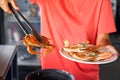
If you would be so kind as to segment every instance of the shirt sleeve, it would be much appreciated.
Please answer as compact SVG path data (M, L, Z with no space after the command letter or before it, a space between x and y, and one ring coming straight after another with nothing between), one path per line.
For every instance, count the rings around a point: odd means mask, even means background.
M100 11L99 17L98 28L98 34L105 33L109 33L116 32L115 22L114 17L113 10L112 9L112 5L110 1L111 0L102 0Z

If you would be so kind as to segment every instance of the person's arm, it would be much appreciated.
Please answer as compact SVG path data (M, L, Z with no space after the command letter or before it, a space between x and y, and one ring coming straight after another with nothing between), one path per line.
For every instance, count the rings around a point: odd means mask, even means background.
M110 38L109 39L109 34L98 34L97 36L96 45L103 45L103 46L107 45L111 45Z
M114 49L114 53L115 51L119 56L119 53L117 49L112 45L109 37L109 34L100 34L97 36L96 45L109 46L110 46Z
M17 10L19 10L19 8L14 0L0 0L0 8L1 8L6 12L10 14L12 13L10 9L9 8L8 3L11 3L12 7Z

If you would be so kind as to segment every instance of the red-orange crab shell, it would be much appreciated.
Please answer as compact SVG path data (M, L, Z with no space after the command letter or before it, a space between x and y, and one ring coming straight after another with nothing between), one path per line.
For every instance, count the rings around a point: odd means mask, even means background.
M25 36L23 42L24 45L26 46L31 45L35 45L36 46L40 44L40 42L33 36L35 35L29 34Z
M33 34L29 34L25 36L23 42L24 44L24 42L28 44L26 45L32 45L38 47L43 47L41 46L39 45L41 44L45 44L43 45L49 44L48 38L47 38L43 36L41 36L43 42L41 43L39 42Z
M33 50L34 47L45 48L46 50L44 53L46 54L50 52L54 49L54 45L50 44L49 39L47 37L43 36L40 35L42 39L42 41L44 42L40 43L33 34L27 34L22 41L25 46L27 47L27 51L31 54L39 54L40 52Z

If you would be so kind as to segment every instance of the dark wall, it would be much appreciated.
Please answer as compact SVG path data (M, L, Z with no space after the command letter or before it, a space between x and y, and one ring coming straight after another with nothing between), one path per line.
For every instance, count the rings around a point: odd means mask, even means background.
M115 18L117 30L116 34L119 35L120 35L120 0L117 0L117 5L116 16L116 20Z
M5 40L4 33L4 13L2 9L0 9L0 44L4 44Z
M106 64L101 64L100 67L100 80L120 80L120 57L118 57L118 59L114 62Z

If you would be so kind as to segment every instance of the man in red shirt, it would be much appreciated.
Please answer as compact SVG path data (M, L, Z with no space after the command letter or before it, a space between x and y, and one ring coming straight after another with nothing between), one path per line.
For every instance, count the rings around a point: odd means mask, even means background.
M31 3L35 4L39 4L38 5L40 9L41 21L41 34L47 37L51 38L51 43L53 43L56 47L56 49L51 53L45 56L40 59L41 61L42 69L47 69L51 68L56 69L60 69L68 71L74 75L75 79L76 80L99 80L99 65L91 64L87 64L79 63L72 61L68 60L64 58L59 54L59 50L63 47L64 47L63 41L65 40L69 40L71 44L74 44L79 43L85 41L90 41L90 44L99 45L110 45L109 34L110 33L115 32L116 30L114 22L114 17L110 0L31 0ZM10 1L12 0L7 0Z

